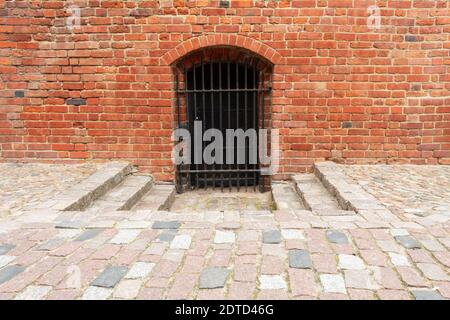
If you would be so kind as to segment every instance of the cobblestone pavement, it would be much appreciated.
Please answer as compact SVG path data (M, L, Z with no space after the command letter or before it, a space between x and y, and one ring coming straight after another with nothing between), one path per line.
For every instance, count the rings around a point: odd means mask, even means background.
M428 216L434 214L444 214L450 212L450 166L430 166L408 165L353 165L342 167L346 174L353 178L355 182L359 184L367 191L373 195L394 213L398 215L409 214L413 214L419 216Z
M91 163L63 165L65 164L49 164L0 163L0 216L19 213L24 210L32 208L36 204L57 194L80 181L95 171L99 165Z
M136 211L108 211L91 214L84 212L55 212L44 210L2 219L0 226L0 299L335 299L450 299L450 225L447 218L437 221L424 217L417 219L401 219L387 210L376 206L377 215L369 210L346 216L325 216L306 210L253 211L249 210L237 211L169 212L144 210ZM408 185L418 184L417 190L424 190L424 182L408 170L398 173L398 179ZM436 222L421 224L421 220ZM402 205L399 200L396 204L400 209Z

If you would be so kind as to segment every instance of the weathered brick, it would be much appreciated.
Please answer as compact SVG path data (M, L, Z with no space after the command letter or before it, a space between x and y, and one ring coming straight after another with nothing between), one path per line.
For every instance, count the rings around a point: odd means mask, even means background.
M1 25L0 54L1 89L5 91L0 102L0 107L19 108L15 119L1 116L0 139L21 139L22 145L1 144L1 159L16 159L24 158L53 160L86 159L127 159L138 165L140 170L152 172L157 180L174 180L170 151L172 130L176 113L173 108L175 65L190 67L202 57L232 58L234 62L249 57L272 72L272 108L266 108L267 127L281 128L282 156L280 175L306 171L317 160L333 157L343 162L401 161L411 163L450 164L447 135L448 87L448 16L440 12L446 8L444 3L438 9L433 1L419 2L388 0L383 5L380 29L368 29L365 9L350 0L306 1L306 5L301 1L266 1L256 6L250 1L203 1L197 6L188 6L182 1L164 1L160 4L144 1L137 4L117 1L93 2L82 8L81 27L70 30L65 27L64 17L69 19L70 13L64 14L66 4L63 0L12 3L1 9L1 15L9 18ZM64 33L65 41L47 38L50 30L46 19L55 18L59 21L52 26L56 35ZM74 143L75 128L87 128L82 141ZM414 26L412 17L420 17L415 26L414 34L405 34L405 29ZM394 49L408 53L401 57L391 57ZM385 19L394 14L395 9L395 24L387 25ZM68 140L51 143L49 139L56 137ZM416 137L409 142L398 138ZM443 83L436 88L429 83ZM66 107L55 112L52 107Z

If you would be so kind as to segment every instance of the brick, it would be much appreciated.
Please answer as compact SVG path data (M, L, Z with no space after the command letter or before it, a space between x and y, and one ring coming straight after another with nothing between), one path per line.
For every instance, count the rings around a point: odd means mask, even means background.
M401 282L396 273L392 268L386 267L372 267L373 275L374 279L382 288L389 289L403 289L402 283Z
M116 1L92 2L82 8L83 34L76 30L70 34L76 41L63 42L40 35L42 19L59 18L58 28L64 29L63 1L43 1L42 10L37 10L28 2L15 7L2 7L2 16L12 16L0 26L0 50L5 51L0 58L1 89L4 94L0 102L0 108L18 109L15 115L21 120L1 119L0 140L20 139L20 151L18 144L2 143L2 159L29 160L43 159L51 161L90 159L95 160L118 159L131 161L143 170L152 172L157 180L174 181L174 172L169 149L173 125L174 65L188 67L199 61L205 53L219 59L234 58L242 60L247 57L273 72L271 113L266 108L268 127L283 128L281 140L300 137L305 140L283 144L280 171L283 175L311 170L315 161L330 158L332 149L340 162L392 162L446 164L450 162L446 128L448 120L446 87L433 88L431 83L446 83L448 79L448 41L445 37L449 19L433 1L407 1L387 0L383 5L383 15L397 15L395 24L381 30L367 30L367 12L355 19L345 17L347 9L355 5L352 0L329 0L313 8L312 1L275 1L266 7L252 7L251 1L221 1L213 5L201 0L201 5L178 7L174 1L166 1L159 6L147 2L127 4ZM55 137L85 138L90 143L48 142ZM388 59L397 44L408 52L408 56ZM417 31L413 34L404 33L417 15ZM83 137L74 134L74 127L88 127ZM51 111L50 106L66 107L57 115ZM151 141L143 146L140 139L151 136ZM10 50L23 52L20 56L11 56ZM412 137L418 140L411 143L401 139ZM176 10L178 14L188 18L173 17ZM422 95L432 89L434 95ZM46 142L34 142L44 137ZM317 27L312 33L312 23Z
M399 290L391 290L381 289L383 290L378 290L377 293L378 297L382 300L410 300L411 298L407 291Z
M320 289L319 285L316 282L313 270L289 269L289 277L290 285L292 292L293 297L301 296L316 296Z

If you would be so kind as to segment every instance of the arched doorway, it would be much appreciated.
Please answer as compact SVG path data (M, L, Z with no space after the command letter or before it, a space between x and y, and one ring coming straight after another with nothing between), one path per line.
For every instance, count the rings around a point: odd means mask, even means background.
M179 192L190 189L214 187L224 189L257 187L262 185L261 181L259 157L259 131L266 127L271 88L270 84L271 66L265 61L246 51L230 48L212 48L193 54L182 60L176 68L177 116L177 127L187 130L190 135L189 147L190 152L189 161L177 166L177 188Z

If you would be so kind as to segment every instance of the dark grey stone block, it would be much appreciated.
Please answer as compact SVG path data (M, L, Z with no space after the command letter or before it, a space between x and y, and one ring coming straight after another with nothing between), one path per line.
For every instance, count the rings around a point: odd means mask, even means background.
M326 232L326 236L328 240L329 241L333 243L340 244L348 244L349 242L347 236L343 233L339 231L334 230L330 230Z
M178 221L155 221L153 225L152 226L153 229L178 229L181 225L182 224Z
M290 250L289 253L289 265L291 268L310 269L312 268L312 264L309 252L305 250Z
M62 238L55 238L47 241L38 246L36 250L41 251L49 251L53 250L57 248L64 243L64 239Z
M229 274L229 270L225 268L213 267L215 268L205 268L202 272L200 276L200 283L199 288L202 289L207 289L220 288L224 287L224 286Z
M3 244L1 245L0 246L0 255L3 255L10 251L16 247L14 244Z
M15 91L15 97L20 98L24 97L25 96L25 92L22 90L19 90Z
M263 233L263 243L270 244L277 244L281 242L282 240L281 232L278 230L270 230L272 231L267 231Z
M396 241L401 245L406 248L409 249L419 249L421 248L421 244L415 239L412 237L408 235L404 235L406 236L395 236Z
M25 270L25 267L17 265L10 265L0 269L0 284L1 284L8 281L17 275Z
M228 0L220 0L219 5L222 8L229 8L230 6L230 1Z
M86 99L80 98L71 98L66 100L66 104L71 105L75 105L77 106L82 105L86 105Z
M406 35L405 37L405 41L410 42L415 42L417 41L417 37L413 35Z
M77 241L86 241L96 237L97 235L103 231L103 229L89 229L85 231L74 240Z
M176 236L176 232L167 231L169 232L164 232L159 235L158 236L157 238L161 241L165 242L169 242L172 241L175 236Z
M112 267L107 268L93 281L91 285L101 287L108 288L112 288L124 277L128 270L128 268L124 266L116 266Z
M416 300L444 300L444 299L437 291L431 290L413 290L411 291L414 296Z
M342 122L342 128L352 128L353 126L352 122L348 121L344 121L346 122Z

